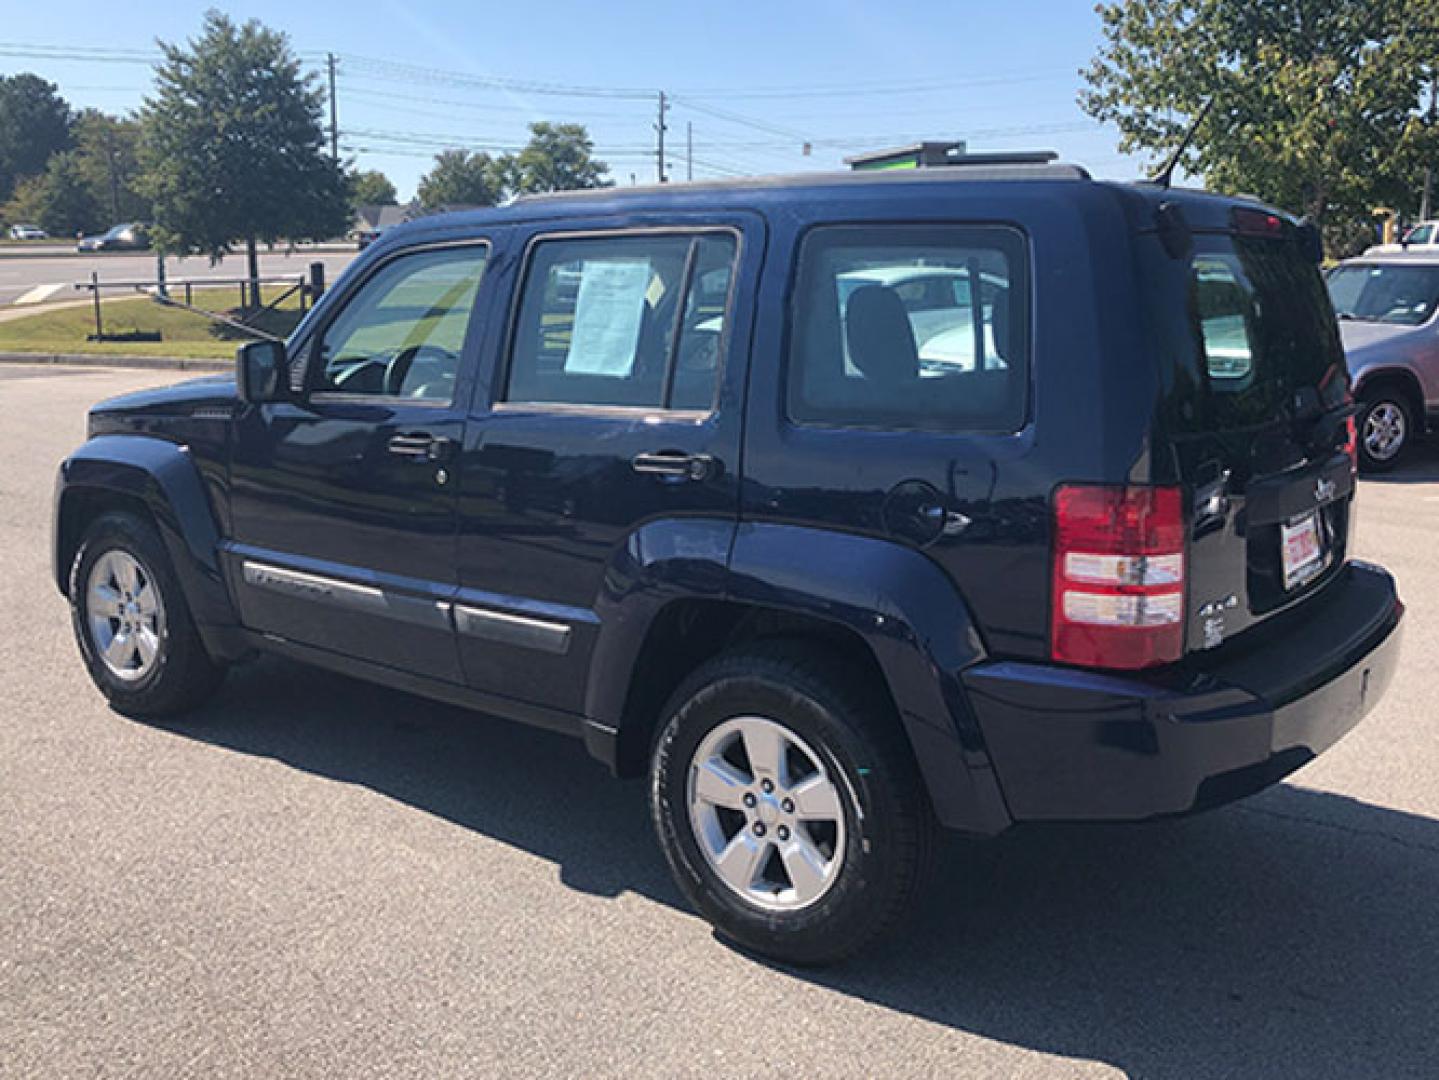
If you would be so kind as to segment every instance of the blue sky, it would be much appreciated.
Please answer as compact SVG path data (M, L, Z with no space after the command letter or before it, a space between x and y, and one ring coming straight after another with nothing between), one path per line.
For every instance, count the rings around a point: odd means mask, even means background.
M686 125L693 123L695 177L839 167L842 156L921 137L967 139L972 149L1053 148L1101 176L1133 178L1145 163L1117 153L1117 131L1091 122L1075 105L1079 74L1099 43L1099 21L1090 0L909 2L631 3L352 2L294 1L215 5L238 18L253 17L288 34L295 49L318 68L327 51L340 55L338 96L342 145L361 167L382 168L408 197L436 150L446 145L498 149L523 144L528 120L585 122L618 183L654 179L655 90L673 94L669 133L671 178L684 178ZM138 107L150 82L147 56L157 38L176 41L197 32L202 6L149 0L70 0L62 5L12 2L0 27L0 72L34 71L55 82L72 104L122 112ZM14 53L41 46L96 53L96 59L37 58Z

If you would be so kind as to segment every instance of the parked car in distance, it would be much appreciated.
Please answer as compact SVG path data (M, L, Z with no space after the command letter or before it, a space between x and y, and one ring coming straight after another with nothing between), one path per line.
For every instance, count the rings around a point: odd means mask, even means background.
M104 233L82 237L77 244L77 252L92 252L126 250L148 250L150 246L150 239L148 231L144 225L139 223L128 223L114 226Z
M1382 471L1397 465L1406 449L1439 419L1439 249L1438 245L1428 254L1409 253L1365 256L1340 263L1328 272L1327 284L1336 313L1359 411L1357 419L1359 463L1365 470Z
M395 226L358 258L288 340L242 347L234 373L98 403L57 484L54 568L89 676L118 712L145 718L201 709L234 661L270 652L573 736L619 776L645 776L654 830L680 890L727 939L792 964L836 961L892 930L921 895L938 828L991 837L1020 822L1141 820L1193 812L1261 790L1324 752L1376 705L1397 666L1403 607L1385 570L1349 559L1356 469L1349 380L1311 229L1249 200L1093 179L1080 167L986 159L979 165L566 193ZM536 800L558 798L536 762Z
M1411 252L1418 254L1439 252L1439 221L1425 220L1410 226L1401 236L1398 242L1372 245L1363 252L1364 256L1400 254Z
M35 241L48 239L48 233L38 226L26 224L15 224L10 226L8 233L10 239L20 241Z

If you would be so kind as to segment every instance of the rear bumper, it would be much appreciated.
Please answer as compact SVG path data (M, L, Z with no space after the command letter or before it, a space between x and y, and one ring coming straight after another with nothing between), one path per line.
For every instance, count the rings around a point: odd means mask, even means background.
M1356 725L1385 692L1397 667L1403 611L1392 577L1380 568L1353 562L1321 593L1295 610L1176 670L1150 676L1124 677L1040 664L999 662L975 666L963 675L1009 811L1013 820L1134 820L1184 813L1236 799L1272 784L1328 748Z

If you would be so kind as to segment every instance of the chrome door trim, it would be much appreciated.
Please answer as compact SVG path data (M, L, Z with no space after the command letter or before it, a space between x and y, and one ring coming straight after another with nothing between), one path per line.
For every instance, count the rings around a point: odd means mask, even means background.
M385 617L431 629L448 631L450 627L450 603L395 592L327 576L299 571L245 558L243 562L243 578L247 585L299 599L303 599L347 610Z
M455 624L460 633L500 643L561 655L568 651L573 629L567 624L457 604L453 608Z

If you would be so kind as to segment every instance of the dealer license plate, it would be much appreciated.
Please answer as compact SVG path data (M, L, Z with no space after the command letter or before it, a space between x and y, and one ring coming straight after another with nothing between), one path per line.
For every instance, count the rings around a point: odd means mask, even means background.
M1322 570L1323 556L1320 529L1316 513L1311 513L1293 522L1282 525L1281 534L1284 583L1286 589L1292 589L1313 579Z

